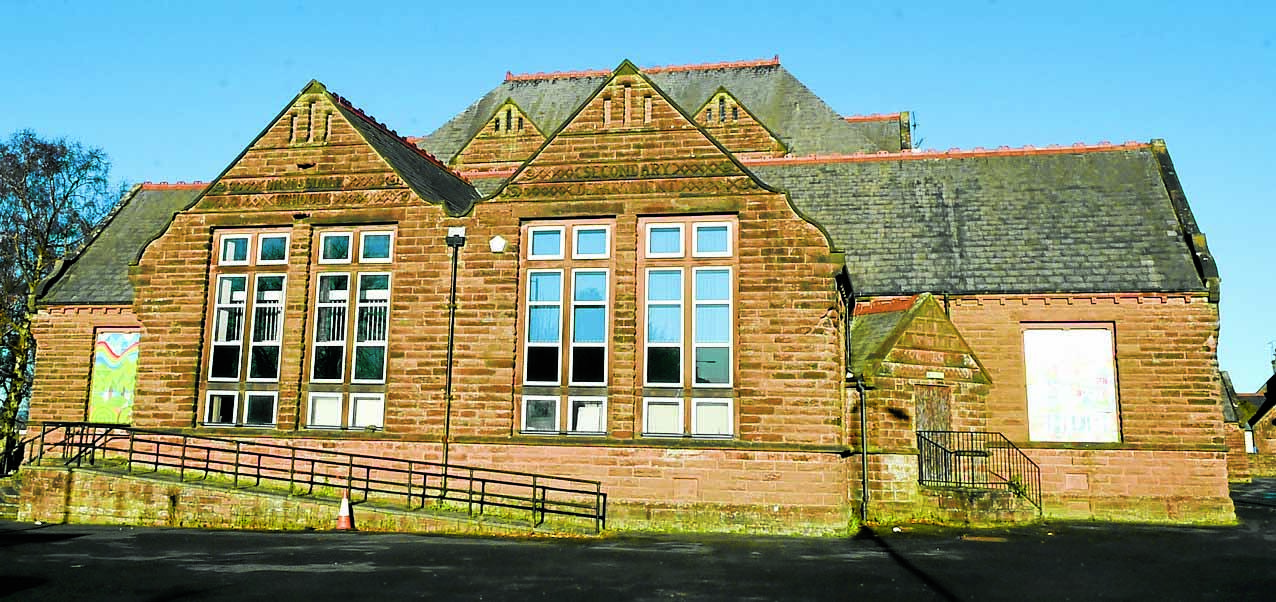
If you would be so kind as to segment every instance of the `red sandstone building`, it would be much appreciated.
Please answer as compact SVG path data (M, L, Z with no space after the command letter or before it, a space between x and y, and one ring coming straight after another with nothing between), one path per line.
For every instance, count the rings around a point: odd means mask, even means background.
M1028 499L1047 517L1215 523L1232 521L1217 362L1218 277L1163 142L936 151L912 149L908 113L843 118L773 60L642 69L625 62L613 71L512 75L429 136L408 141L313 81L208 185L139 185L91 242L52 277L40 296L38 372L31 421L118 421L141 427L343 449L388 457L439 460L446 441L452 462L598 479L608 493L613 525L823 532L843 531L863 509L869 520L987 520L1037 514ZM136 371L93 371L93 364L124 357L131 345ZM986 489L1015 494L980 502ZM456 296L454 329L448 328L451 292Z

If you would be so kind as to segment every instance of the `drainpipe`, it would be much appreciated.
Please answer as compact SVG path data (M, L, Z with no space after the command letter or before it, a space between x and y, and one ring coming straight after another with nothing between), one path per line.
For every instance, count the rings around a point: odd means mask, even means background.
M860 417L861 499L860 517L861 525L867 522L867 509L870 495L868 482L867 441L867 414L866 389L863 380L863 374L853 374L851 365L852 353L851 328L855 303L854 288L848 271L844 265L835 278L837 285L848 319L843 320L845 331L845 357L847 365L847 373L855 382L860 405Z
M451 279L448 308L449 312L445 376L445 421L443 439L442 462L442 495L446 497L449 466L450 427L452 396L454 341L456 306L456 289L459 254L466 241L465 227L449 227L445 242L452 251L451 264Z
M855 375L855 381L860 403L860 420L861 472L862 500L860 512L861 526L867 522L867 511L869 500L868 468L867 455L868 451L867 430L867 414L866 391L863 381L862 375Z

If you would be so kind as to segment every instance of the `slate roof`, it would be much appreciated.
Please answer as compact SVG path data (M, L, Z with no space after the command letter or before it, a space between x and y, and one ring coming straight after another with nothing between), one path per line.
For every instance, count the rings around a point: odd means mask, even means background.
M883 308L888 311L876 311L869 313L860 313L854 316L851 325L849 337L851 346L848 370L858 377L865 375L866 368L881 361L889 352L893 346L894 342L907 326L924 300L920 297L914 297L895 307Z
M1206 290L1187 239L1195 232L1181 224L1150 145L1129 144L1078 150L1014 153L982 152L815 160L745 162L753 172L770 185L788 191L796 208L823 225L845 254L856 295L898 295L927 291L959 293L1092 292L1177 292Z
M347 120L418 196L427 201L442 200L448 215L460 215L467 212L480 195L476 189L437 159L380 123L376 121L342 97L326 91L338 109Z
M133 303L133 289L128 279L128 267L146 245L161 234L176 213L189 207L205 186L201 183L175 185L157 184L144 184L136 186L125 196L78 253L67 259L45 282L40 298L42 304L66 304L125 305Z
M879 125L847 122L775 60L678 68L648 68L643 73L686 112L694 111L721 88L725 88L784 143L791 153L799 155L809 154L899 151L898 129L892 141L883 141ZM420 145L445 162L449 162L487 121L504 100L512 98L542 132L556 132L572 113L610 77L610 72L584 72L576 74L525 76L507 76L506 80L438 129L420 140Z

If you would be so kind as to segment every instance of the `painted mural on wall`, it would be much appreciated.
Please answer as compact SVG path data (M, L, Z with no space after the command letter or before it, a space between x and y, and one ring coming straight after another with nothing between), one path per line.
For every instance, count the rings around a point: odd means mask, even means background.
M130 423L136 384L138 352L140 337L140 331L106 331L97 333L94 349L87 419L92 422L125 424Z

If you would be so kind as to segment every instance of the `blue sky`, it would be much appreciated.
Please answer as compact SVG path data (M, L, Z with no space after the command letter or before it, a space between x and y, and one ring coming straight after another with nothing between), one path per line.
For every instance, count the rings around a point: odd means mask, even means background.
M1276 335L1276 221L1270 177L1276 166L1269 144L1276 127L1276 8L1269 2L1078 1L1066 2L682 2L370 2L221 2L77 2L0 0L4 69L0 76L0 137L26 127L46 136L67 136L104 149L113 158L115 175L129 182L206 180L216 176L308 80L315 77L403 135L427 134L501 81L505 73L610 68L626 58L644 66L773 57L844 115L914 110L922 147L937 148L1165 139L1196 216L1218 261L1223 276L1220 360L1241 391L1253 391L1269 376Z

